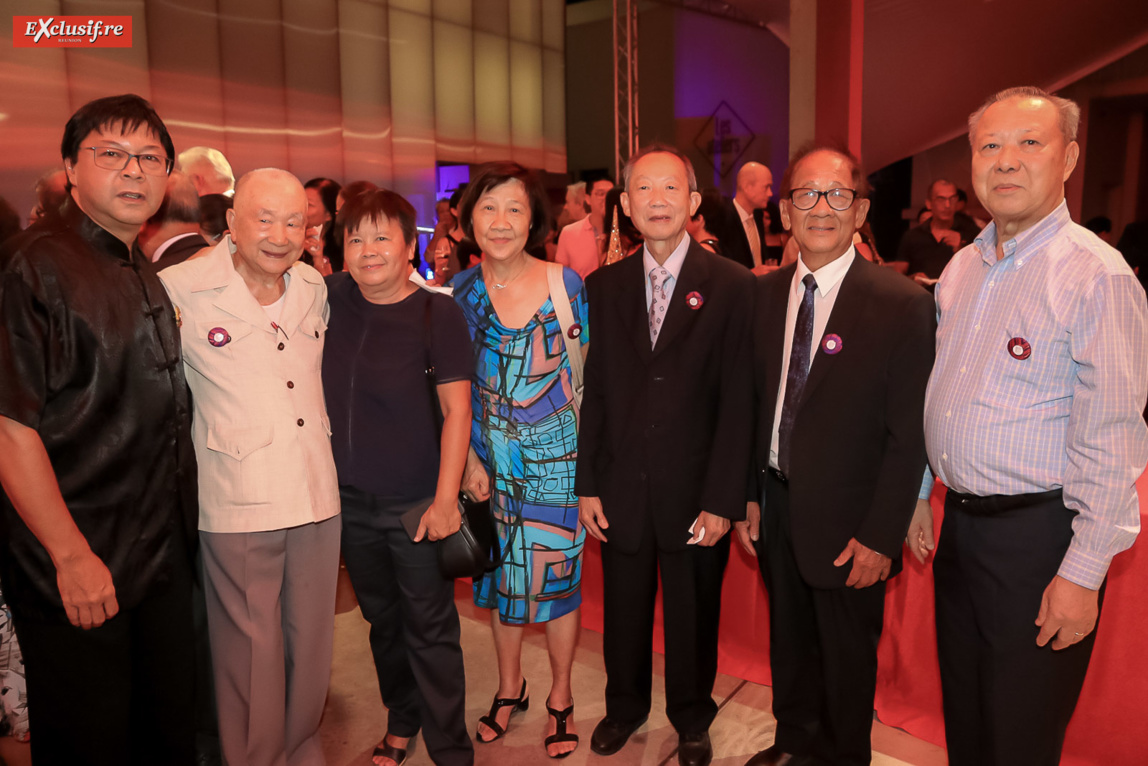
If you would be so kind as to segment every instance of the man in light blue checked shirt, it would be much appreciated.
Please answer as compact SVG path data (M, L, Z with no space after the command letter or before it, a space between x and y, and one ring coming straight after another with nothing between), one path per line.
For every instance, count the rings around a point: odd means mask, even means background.
M969 119L973 186L994 221L948 265L936 289L939 324L936 362L927 391L925 426L929 464L949 490L935 569L937 634L950 765L1058 764L1066 727L1079 695L1093 646L1103 583L1113 556L1131 546L1140 528L1136 483L1148 460L1148 433L1142 415L1148 390L1148 310L1143 289L1119 253L1069 218L1063 188L1077 161L1078 105L1035 88L1013 88L994 95ZM921 504L908 536L909 547L922 560L932 546L932 519L922 517ZM933 477L928 472L920 495L927 499Z

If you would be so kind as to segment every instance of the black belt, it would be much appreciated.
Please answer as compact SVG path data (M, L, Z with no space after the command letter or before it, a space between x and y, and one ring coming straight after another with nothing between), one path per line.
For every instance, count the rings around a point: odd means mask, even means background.
M949 489L946 499L946 508L953 507L975 516L992 516L1019 508L1029 507L1063 498L1063 490L1059 488L1043 492L1012 495L1000 495L980 496L962 493Z

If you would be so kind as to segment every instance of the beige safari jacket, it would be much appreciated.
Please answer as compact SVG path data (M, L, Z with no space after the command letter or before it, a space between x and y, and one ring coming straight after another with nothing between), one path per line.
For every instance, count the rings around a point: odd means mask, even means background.
M183 360L193 402L192 432L199 472L199 530L216 534L278 530L324 520L339 514L340 501L321 380L321 365L328 312L325 282L315 269L297 261L291 268L280 324L275 327L233 266L229 236L207 254L163 270L159 275L169 294L180 322Z

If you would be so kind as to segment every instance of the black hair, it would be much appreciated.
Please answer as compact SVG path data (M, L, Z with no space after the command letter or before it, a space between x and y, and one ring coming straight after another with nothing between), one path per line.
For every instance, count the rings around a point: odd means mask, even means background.
M469 184L464 182L451 193L449 200L449 206L452 211L458 209L463 195L468 185Z
M813 153L824 151L836 154L850 163L851 169L851 182L855 191L855 198L860 199L867 198L869 189L866 177L859 161L848 148L843 145L831 142L826 143L810 142L799 148L791 158L782 178L780 193L780 199L787 200L792 189L792 180L795 170L801 161Z
M720 227L723 215L723 200L720 192L712 188L707 188L701 191L701 201L692 219L696 220L698 216L703 216L708 230L713 231L710 227Z
M622 187L616 187L607 193L606 206L606 215L604 225L608 231L612 229L614 210L617 210L619 233L634 242L642 241L642 236L625 212L620 203L620 196L623 191Z
M616 185L613 179L609 174L603 173L597 173L587 176L585 180L586 190L587 197L590 193L596 184L602 181L610 183L612 187Z
M345 234L353 233L367 218L377 223L382 217L398 225L403 235L405 246L417 241L416 220L417 214L410 202L395 192L384 189L375 189L358 194L346 199L340 213L340 218Z
M199 198L200 216L200 226L202 230L210 235L213 243L218 240L227 229L226 212L234 207L232 197L222 194L208 194Z
M142 124L158 138L169 160L174 162L175 152L172 140L163 122L149 102L134 93L92 100L74 113L66 124L61 144L62 159L76 163L81 143L91 132L107 128L118 127L122 133L135 132Z
M780 217L779 205L777 201L771 199L765 206L765 210L769 218L767 232L773 234L782 234L786 231Z
M333 222L336 215L337 199L340 191L342 187L335 181L331 179L322 177L317 177L309 180L303 185L304 189L312 189L317 191L324 208L330 216Z
M459 204L459 220L461 228L468 238L474 239L472 212L479 198L498 186L516 180L522 183L525 188L531 212L528 238L524 249L531 249L544 242L550 229L548 208L550 203L543 187L536 174L518 163L504 161L487 163L479 167L476 177L471 180Z
M1106 216L1100 215L1092 218L1084 223L1084 227L1089 230L1098 235L1106 232L1111 233L1113 228L1112 220Z

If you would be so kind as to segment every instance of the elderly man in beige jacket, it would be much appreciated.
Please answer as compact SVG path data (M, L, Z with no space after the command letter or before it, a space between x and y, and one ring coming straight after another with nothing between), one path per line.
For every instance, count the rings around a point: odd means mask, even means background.
M306 197L298 179L283 170L263 169L246 174L236 186L234 210L228 212L229 235L206 255L169 268L160 275L173 301L180 326L186 375L193 394L193 438L199 466L200 509L199 524L222 751L227 762L239 766L323 764L318 729L329 679L340 534L339 497L320 376L327 312L325 283L316 270L298 261L304 240Z

